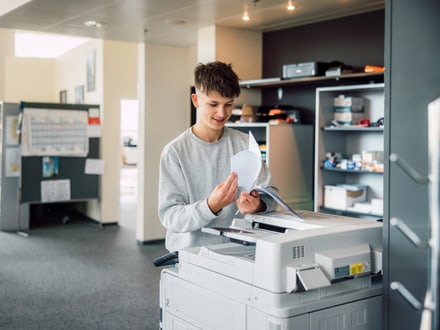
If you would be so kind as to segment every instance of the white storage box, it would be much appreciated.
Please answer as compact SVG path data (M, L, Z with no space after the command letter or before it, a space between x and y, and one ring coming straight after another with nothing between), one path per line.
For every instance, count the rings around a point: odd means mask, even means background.
M324 198L324 206L330 208L346 210L348 207L352 207L354 203L359 202L365 201L367 197L367 186L363 185L348 185L342 184L340 185L325 185Z
M350 107L352 111L357 112L363 112L364 110L364 98L358 97L347 97L343 95L339 95L339 96L334 98L334 106L337 107Z
M384 205L383 204L383 199L381 198L372 198L371 200L372 208L372 212L376 214L383 214Z
M357 97L345 97L344 95L340 95L334 99L334 119L338 124L343 125L354 125L358 124L360 120L364 118L364 99Z

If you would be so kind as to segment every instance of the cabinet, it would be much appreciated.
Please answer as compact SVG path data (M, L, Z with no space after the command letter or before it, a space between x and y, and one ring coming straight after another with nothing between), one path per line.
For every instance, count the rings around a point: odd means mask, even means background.
M19 216L24 213L19 211L18 195L19 191L20 161L19 141L17 131L18 116L20 111L19 104L13 103L8 103L0 102L0 156L1 161L0 182L0 230L16 230L20 229L20 223ZM21 221L21 227L27 227L26 221Z
M362 117L370 120L370 123L378 123L384 116L384 83L372 84L316 88L315 140L315 166L314 211L341 214L362 217L382 218L383 214L383 199L384 195L383 172L383 160L384 142L383 125L363 127L358 125L331 125L334 118L334 98L339 96L364 98L364 112ZM353 198L347 198L346 207L328 207L325 199L330 200L333 186L346 185L341 187L366 187L366 200L358 203L353 207L350 202ZM353 169L349 166L336 167L324 166L324 162L330 154L340 154L349 164L354 164L354 160L363 154L364 158L360 160L361 166ZM372 165L370 160L367 165L365 158L372 155L380 164Z
M307 125L286 124L252 123L246 124L228 123L227 126L247 133L251 132L259 144L262 151L262 156L271 170L273 183L279 190L281 198L294 209L313 210L313 167L309 165L313 163L313 140L309 138L313 133L313 125Z

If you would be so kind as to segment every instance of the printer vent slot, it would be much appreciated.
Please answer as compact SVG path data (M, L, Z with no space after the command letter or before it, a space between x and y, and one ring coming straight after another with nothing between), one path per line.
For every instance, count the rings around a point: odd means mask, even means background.
M303 258L305 253L304 252L304 245L300 245L298 246L294 246L292 250L293 254L292 255L293 259Z

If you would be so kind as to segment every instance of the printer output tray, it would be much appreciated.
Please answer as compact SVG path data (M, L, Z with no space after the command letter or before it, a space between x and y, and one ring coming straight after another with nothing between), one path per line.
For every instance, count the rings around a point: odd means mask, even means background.
M258 238L267 235L267 233L258 230L233 228L229 227L203 227L202 230L203 232L215 235L227 237L234 241L239 242L243 244L255 244Z

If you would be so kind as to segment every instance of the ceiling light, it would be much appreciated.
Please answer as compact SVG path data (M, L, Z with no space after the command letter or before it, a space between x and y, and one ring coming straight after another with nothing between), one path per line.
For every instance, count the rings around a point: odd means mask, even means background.
M287 10L292 11L296 8L295 7L292 2L293 1L289 0L288 3L287 8L286 6Z
M247 11L245 10L242 17L242 20L247 21L251 20L250 19L250 18Z
M88 26L86 27L100 28L106 25L106 23L104 22L97 21L93 20L89 20L84 22L84 25Z
M169 19L165 21L166 24L175 25L183 25L187 24L187 20L183 19Z

